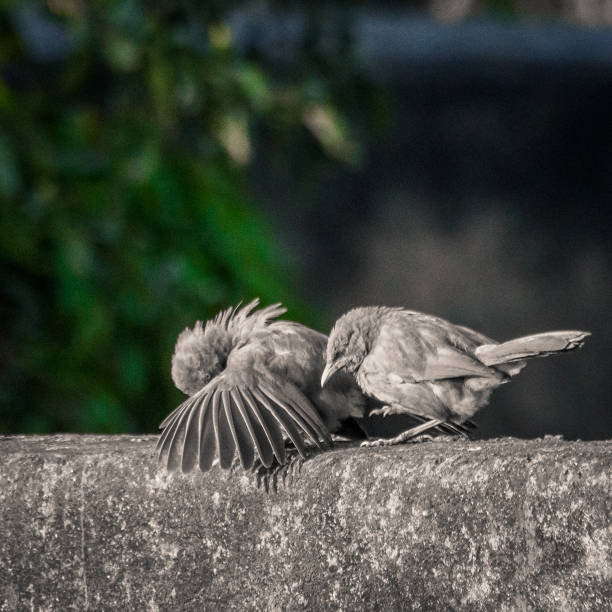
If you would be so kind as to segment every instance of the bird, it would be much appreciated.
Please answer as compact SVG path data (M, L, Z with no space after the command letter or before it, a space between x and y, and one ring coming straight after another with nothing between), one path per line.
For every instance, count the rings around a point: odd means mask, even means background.
M350 375L340 376L324 388L319 385L324 366L327 339L325 335L299 323L276 319L287 311L279 302L256 310L260 300L256 298L241 308L241 304L222 311L205 323L197 321L193 327L184 329L178 337L171 363L171 374L174 384L189 397L160 423L161 434L156 448L159 461L169 471L191 472L197 467L205 473L217 458L222 469L231 467L237 454L243 469L251 469L258 459L263 466L282 465L288 460L284 441L290 441L302 457L306 457L306 442L323 449L332 443L331 432L361 438L367 437L359 426L359 419L367 413L366 399Z
M534 334L500 343L470 328L454 324L442 318L399 307L372 306L352 309L341 316L332 327L326 350L326 363L321 380L322 388L331 383L339 371L353 375L364 394L381 402L381 406L371 411L369 415L409 414L424 422L393 437L364 441L365 446L393 445L407 441L431 429L468 423L477 411L487 404L494 389L507 382L522 370L528 360L573 350L581 347L590 333L582 331L555 331Z

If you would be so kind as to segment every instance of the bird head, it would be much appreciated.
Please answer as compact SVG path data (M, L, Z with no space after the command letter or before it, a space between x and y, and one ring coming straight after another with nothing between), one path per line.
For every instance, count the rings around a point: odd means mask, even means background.
M363 326L359 309L355 309L342 316L336 323L329 336L326 353L326 363L321 380L322 388L332 375L339 370L343 370L351 374L355 373L368 353L367 330Z
M186 328L178 337L172 359L171 375L176 387L188 395L192 395L197 392L224 369L227 357L231 349L231 338L226 329L221 326L203 326L199 320L192 329Z

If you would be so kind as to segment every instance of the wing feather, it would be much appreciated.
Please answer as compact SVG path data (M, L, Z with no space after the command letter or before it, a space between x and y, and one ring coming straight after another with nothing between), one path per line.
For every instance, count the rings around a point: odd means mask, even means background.
M191 406L197 401L198 397L192 395L182 406L180 411L175 418L164 430L160 436L156 449L159 453L159 461L167 464L168 454L177 429L183 421L184 417L188 412Z
M213 423L220 466L225 469L230 467L234 456L235 446L228 421L226 417L225 410L222 410L219 404L220 395L219 391L215 391L213 399Z
M273 405L269 400L258 388L253 388L252 392L261 405L263 405L274 417L286 432L302 457L306 458L306 452L303 441L300 434L295 425L295 421L285 415L281 410L282 409ZM290 413L289 417L293 417Z
M284 464L286 459L283 437L278 424L274 418L266 414L266 411L261 411L258 405L258 403L251 390L245 387L242 391L243 396L246 400L257 420L262 428L271 447L274 455L280 464Z
M274 457L274 451L269 432L267 432L261 423L260 419L253 409L243 389L237 388L235 390L240 399L237 403L240 409L244 411L243 418L250 423L252 430L252 438L258 452L261 462L266 468L272 465Z
M472 342L477 346L485 344L498 344L498 342L479 332L470 328L465 326L455 325L455 328L465 335Z
M250 455L248 450L245 454L245 460L242 464L245 469L252 467L254 459L254 454L253 450L256 450L260 458L263 458L262 446L243 402L239 389L235 388L230 391L230 396L232 400L234 415L234 420L238 435L241 439L239 449L244 447L250 449Z
M234 405L233 399L229 391L221 391L222 401L229 427L231 432L235 447L238 453L241 464L244 468L248 468L252 466L254 458L253 442L248 434L248 429L245 437L245 424L241 417L238 409Z
M160 435L160 437L156 446L156 451L159 451L170 433L174 431L174 427L182 415L188 408L191 402L195 401L194 396L191 396L176 408L162 424L165 423L163 432ZM168 418L172 416L172 419Z
M218 394L208 394L206 405L200 412L199 425L200 436L199 453L199 467L202 472L208 471L211 467L215 457L216 449L216 445L215 430L213 420L213 406L216 398L218 403Z
M282 400L279 397L271 388L266 385L259 383L259 390L283 410L291 419L297 423L307 436L316 446L321 447L317 433L303 415L300 408L288 399Z
M237 437L230 403L229 398L229 393L226 389L220 392L221 400L221 408L226 419L228 427L229 432L233 441L234 449L238 449L238 441ZM233 458L233 452L232 454L232 460Z
M172 423L180 414L183 409L184 409L185 405L191 398L188 398L183 402L174 410L168 415L166 417L160 424L158 428L160 429L164 429Z
M160 435L156 447L155 451L158 453L160 462L162 457L162 453L168 449L164 449L165 444L170 434L174 430L174 426L176 423L176 418L173 423L165 428Z
M327 428L321 419L318 413L306 396L295 386L285 381L282 387L282 392L285 397L282 399L287 399L291 401L300 415L316 432L321 440L328 444L332 443L331 436ZM319 446L319 442L314 442Z
M183 447L187 425L193 413L193 408L200 398L199 396L193 396L193 401L176 422L173 426L173 431L162 447L162 454L167 448L167 455L166 464L168 471L172 472L177 470L181 462L181 455Z
M185 438L182 449L181 470L184 473L188 473L193 470L198 461L201 428L200 423L200 415L202 410L206 410L210 398L210 394L202 394L202 397L193 406L186 428Z
M449 347L441 347L434 355L428 356L423 373L415 377L415 382L441 380L449 378L470 377L482 377L495 379L500 377L499 373L484 365L474 357L457 349Z

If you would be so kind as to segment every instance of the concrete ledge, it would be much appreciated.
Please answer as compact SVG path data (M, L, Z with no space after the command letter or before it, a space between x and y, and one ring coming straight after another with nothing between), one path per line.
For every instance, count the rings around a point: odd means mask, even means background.
M251 476L238 471L231 476L215 468L207 475L171 477L157 469L152 454L155 436L40 436L0 437L0 610L104 610L337 609L604 610L612 601L611 442L566 442L555 439L525 441L509 439L469 443L445 441L383 449L342 448L312 457L274 493L268 495Z

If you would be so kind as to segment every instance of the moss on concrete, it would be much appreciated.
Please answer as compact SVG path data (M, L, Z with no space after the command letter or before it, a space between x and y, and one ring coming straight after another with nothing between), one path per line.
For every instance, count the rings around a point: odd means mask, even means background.
M36 436L0 437L0 609L104 610L335 609L603 610L612 600L611 522L611 442L566 442L556 439L526 441L511 439L475 442L444 441L388 448L366 449L346 447L313 456L274 493L267 494L248 473L227 474L216 468L207 474L171 476L157 469L153 455L154 436Z

